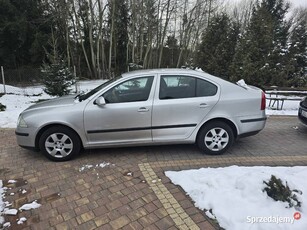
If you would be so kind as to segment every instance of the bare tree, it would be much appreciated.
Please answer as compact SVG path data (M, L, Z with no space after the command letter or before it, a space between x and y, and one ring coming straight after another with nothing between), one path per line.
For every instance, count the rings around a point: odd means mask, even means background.
M161 23L160 27L161 25L159 40L158 39L159 44L158 47L159 45L158 67L157 65L158 69L161 65L161 63L163 52L163 47L166 36L167 29L169 25L169 23L172 13L174 12L175 6L171 0L167 0L162 7L162 9L160 15L160 21L162 22L164 18L164 24ZM165 14L165 18L164 16Z
M256 0L242 0L232 7L229 8L232 9L232 12L229 12L232 17L241 25L241 29L244 31L247 26L251 16L252 10Z
M90 73L90 76L92 76L92 69L89 61L87 52L85 48L84 43L83 35L81 29L82 31L82 24L81 24L79 15L78 15L74 1L73 2L72 9L74 13L74 16L76 20L76 25L75 23L77 33L78 35L78 40L81 45L83 53L88 69ZM84 36L87 36L85 33ZM84 24L84 21L83 22Z
M115 9L116 11L115 4L116 6L115 1L117 0L110 0L112 5L111 20L111 28L109 42L110 40L109 51L109 58L108 69L109 73L111 71L112 59L112 51L113 45L114 33L115 17L114 19L115 13Z
M180 67L182 59L183 53L187 51L189 45L191 40L192 32L195 28L197 20L202 19L203 21L204 17L203 18L204 14L203 10L201 10L204 2L201 0L197 0L194 5L189 11L188 6L188 1L186 0L185 1L183 13L181 29L180 34L180 51L179 56L177 62L177 67ZM198 37L199 33L200 28L198 28L198 32L196 32L196 33Z

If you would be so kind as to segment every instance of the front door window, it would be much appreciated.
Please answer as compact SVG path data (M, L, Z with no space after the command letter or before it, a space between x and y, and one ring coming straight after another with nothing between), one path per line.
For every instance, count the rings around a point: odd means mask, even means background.
M149 97L150 92L152 85L153 80L154 76L147 76L149 77L144 77L136 78L129 80L126 81L114 87L109 90L103 95L107 104L114 103L136 102L141 101L147 101Z

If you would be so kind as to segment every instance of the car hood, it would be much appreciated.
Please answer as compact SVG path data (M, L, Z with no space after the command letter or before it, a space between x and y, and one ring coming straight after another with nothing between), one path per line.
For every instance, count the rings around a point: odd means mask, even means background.
M38 104L33 105L26 109L26 111L32 110L45 108L56 107L67 106L72 105L76 103L75 96L77 95L68 95L70 96L65 96L49 100L42 102L36 103Z

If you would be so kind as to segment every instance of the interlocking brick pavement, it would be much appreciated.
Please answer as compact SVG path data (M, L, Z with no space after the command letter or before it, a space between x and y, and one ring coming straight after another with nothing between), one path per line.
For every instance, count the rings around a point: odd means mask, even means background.
M181 228L218 229L218 227L207 218L202 211L195 208L192 201L181 188L172 184L164 174L165 170L179 170L204 167L222 167L232 165L307 165L306 149L307 129L300 124L296 117L270 117L264 130L256 136L250 137L237 141L229 151L222 156L210 156L201 154L194 145L180 145L90 150L85 151L72 161L55 163L48 160L39 153L28 151L17 146L13 129L0 129L0 178L9 189L6 194L5 200L12 203L12 207L18 209L21 205L37 200L42 206L38 209L20 212L15 216L5 216L5 220L11 222L11 229L124 229L177 229ZM152 178L143 175L144 171L140 170L145 164L150 169L153 176L158 179L158 183L151 184ZM16 218L27 217L25 224L17 225ZM95 165L105 162L112 163L104 168ZM10 179L17 180L16 184L7 184ZM170 200L166 203L163 197ZM94 167L84 167L90 165ZM27 193L22 193L23 189Z

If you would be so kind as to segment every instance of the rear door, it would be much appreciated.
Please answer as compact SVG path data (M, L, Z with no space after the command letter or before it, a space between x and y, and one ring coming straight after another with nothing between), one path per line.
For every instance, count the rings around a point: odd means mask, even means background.
M154 102L152 118L152 129L153 141L182 140L188 138L196 127L205 117L218 101L219 97L219 87L211 82L194 76L178 75L164 75L159 76L159 80Z

